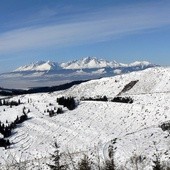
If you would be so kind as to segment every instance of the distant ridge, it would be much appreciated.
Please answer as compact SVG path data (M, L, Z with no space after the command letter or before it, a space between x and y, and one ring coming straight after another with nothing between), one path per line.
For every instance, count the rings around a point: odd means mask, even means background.
M132 63L128 64L119 63L115 61L109 61L102 59L98 59L95 57L88 57L78 60L74 60L69 62L61 63L49 61L39 61L28 65L22 66L18 68L13 71L1 74L0 75L0 87L11 89L13 88L18 89L27 89L30 87L39 87L56 86L74 81L86 80L93 79L97 79L103 77L109 77L122 74L143 70L149 68L159 66L146 61L136 61Z
M126 67L135 67L139 66L146 67L151 66L149 67L156 66L147 61L136 61L132 63L128 64L119 63L115 61L109 61L102 59L98 59L95 57L87 57L79 60L75 60L59 64L60 63L49 61L39 61L35 63L33 63L29 65L22 66L13 71L15 72L18 71L47 71L54 70L71 69L85 69L102 68L109 68Z
M46 61L39 61L35 63L33 63L29 65L22 66L18 68L15 70L14 69L15 73L17 71L45 71L54 70L61 69L58 63L49 61L45 62Z
M65 90L70 88L75 85L78 85L85 82L89 81L90 80L86 80L82 81L74 81L69 83L63 84L57 86L45 87L41 87L31 88L26 90L18 89L5 89L0 87L0 96L12 96L17 95L28 94L39 93L52 92L56 91Z
M95 68L113 67L117 67L121 65L115 61L109 61L101 59L97 59L96 57L88 57L78 60L74 60L70 62L64 63L61 64L61 67L65 69L80 69Z

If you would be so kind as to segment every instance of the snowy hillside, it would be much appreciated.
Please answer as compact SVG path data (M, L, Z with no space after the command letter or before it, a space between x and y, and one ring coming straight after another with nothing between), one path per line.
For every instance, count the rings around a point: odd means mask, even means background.
M154 93L165 92L170 91L170 81L169 76L170 78L169 71L170 70L168 67L167 69L159 67L155 67L157 68L150 68L140 72L134 72L127 74L125 74L118 76L107 78L103 78L99 80L93 80L86 83L80 84L79 86L73 87L67 91L65 92L69 95L81 98L82 97L88 97L103 96L105 95L109 97L113 97L120 93L120 90L127 84L132 81L139 80L139 82L131 89L125 93L122 94L127 95L132 95L150 93Z
M143 169L151 169L151 166L156 158L154 154L160 155L161 163L168 163L170 155L169 149L170 135L169 130L163 130L161 127L162 124L170 120L170 68L150 68L146 70L108 78L103 78L98 80L94 80L74 86L68 90L52 93L30 94L14 97L9 100L18 101L19 98L22 103L18 106L0 106L0 120L6 124L16 119L17 115L22 115L23 106L31 111L28 114L29 119L25 121L13 130L13 134L8 138L12 144L9 149L0 148L0 169L6 168L5 164L11 165L19 162L26 161L28 169L36 169L40 166L46 169L46 163L49 161L50 155L54 151L52 144L57 141L62 152L69 152L76 157L85 154L89 155L94 161L96 152L102 160L108 158L108 146L112 144L115 152L114 156L116 165L120 168L135 169L130 161L135 156L144 156L147 158L139 163ZM65 107L59 106L56 99L62 96L71 96L76 98L77 106L74 110L69 110ZM119 103L110 101L117 96L122 97L131 97L134 103ZM49 117L47 110L63 107L64 113ZM105 95L109 101L84 101L80 99L90 97L97 98Z

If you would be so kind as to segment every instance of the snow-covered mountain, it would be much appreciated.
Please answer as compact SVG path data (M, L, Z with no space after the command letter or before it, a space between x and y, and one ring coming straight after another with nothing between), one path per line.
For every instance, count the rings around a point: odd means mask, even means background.
M43 61L30 64L31 65L22 66L9 73L0 74L0 85L1 87L10 88L23 88L41 86L49 86L61 84L72 81L79 80L95 79L96 78L107 77L121 74L128 73L133 71L137 71L147 69L145 68L155 67L156 65L150 63L145 61L139 62L141 61L137 61L133 63L129 64L125 64L119 63L115 61L107 61L102 59L98 59L94 57L88 57L83 59L82 59L64 63L60 63L48 61Z
M47 62L43 61L36 62L29 65L22 66L13 71L15 72L30 71L48 71L53 70L70 69L76 70L83 69L88 69L105 68L109 68L126 67L150 67L155 65L145 61L138 61L128 64L119 63L115 61L109 61L102 59L98 59L95 57L87 57L79 60L75 60L68 62L64 63L60 63L48 61Z
M101 59L97 59L96 57L86 57L88 58L84 58L79 60L75 60L70 62L62 63L61 66L63 69L82 69L99 68L104 68L108 67L112 68L121 67L131 67L144 66L142 67L154 66L154 65L146 61L138 61L128 64L119 63L115 61L109 61Z
M117 67L121 65L115 61L111 62L106 60L100 59L98 59L94 57L86 57L88 58L84 58L79 60L75 60L70 62L62 63L61 66L62 68L67 69L81 69L96 68L112 67Z
M38 61L40 62L33 63L29 65L22 66L18 68L15 70L13 71L15 72L30 71L43 71L56 70L61 69L58 63L49 61L45 62L46 61Z
M7 124L15 120L17 116L21 116L24 106L26 111L30 109L27 120L13 130L12 135L8 138L12 144L9 149L0 148L0 169L5 169L5 167L12 168L23 165L28 169L48 169L47 164L51 158L50 154L54 152L53 144L56 142L60 145L60 152L65 154L64 160L68 162L72 159L72 163L80 159L84 154L88 155L90 160L94 162L94 167L96 162L103 162L104 159L109 159L109 155L108 151L111 145L114 150L114 160L117 169L140 170L152 170L155 160L159 159L161 165L169 166L169 161L170 153L169 149L170 137L170 68L155 67L140 71L127 74L93 80L74 86L69 89L52 93L29 94L25 95L12 97L9 101L18 101L20 98L21 104L17 106L0 106L0 122ZM70 96L75 97L77 103L77 107L71 111L57 103L56 99L62 96ZM133 99L133 103L124 103L110 102L115 97L129 97ZM91 97L96 98L102 96L106 96L110 101L84 101L81 99ZM61 107L65 113L50 117L47 110L53 110ZM72 156L67 156L69 152ZM93 169L98 170L97 166Z

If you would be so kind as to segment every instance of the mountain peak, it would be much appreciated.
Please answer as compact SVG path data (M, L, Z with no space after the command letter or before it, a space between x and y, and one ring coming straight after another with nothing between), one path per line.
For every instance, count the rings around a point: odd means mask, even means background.
M75 60L70 62L64 63L61 64L61 68L62 67L65 69L81 69L96 68L112 67L116 67L120 65L118 63L114 61L112 62L106 60L95 58L97 57L85 57L87 58L83 58L79 60Z
M152 66L151 67L156 66L146 61L136 61L132 63L128 64L118 63L115 61L108 61L103 59L99 59L95 57L87 57L77 60L75 60L64 63L58 64L57 62L47 61L40 61L33 63L29 65L22 66L13 71L15 72L28 71L48 71L52 70L69 69L73 70L86 69L110 68L127 67L142 67L140 68L146 67Z
M60 68L59 64L55 62L47 61L48 62L44 61L38 61L29 65L22 66L18 68L15 70L14 71L14 72L21 71L43 71L56 70Z

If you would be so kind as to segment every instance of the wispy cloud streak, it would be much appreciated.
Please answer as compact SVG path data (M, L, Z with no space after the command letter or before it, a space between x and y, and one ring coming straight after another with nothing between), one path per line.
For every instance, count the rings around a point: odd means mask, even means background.
M34 27L28 27L14 30L10 31L0 34L0 53L6 53L26 50L47 47L54 47L69 46L79 44L93 43L102 41L106 41L123 35L131 34L145 30L149 29L158 28L170 25L170 14L169 10L170 4L167 5L159 4L151 7L146 5L136 6L120 7L117 9L111 8L96 12L92 14L85 14L87 15L77 17L75 22L71 22L69 21L64 23L56 24L51 24Z

